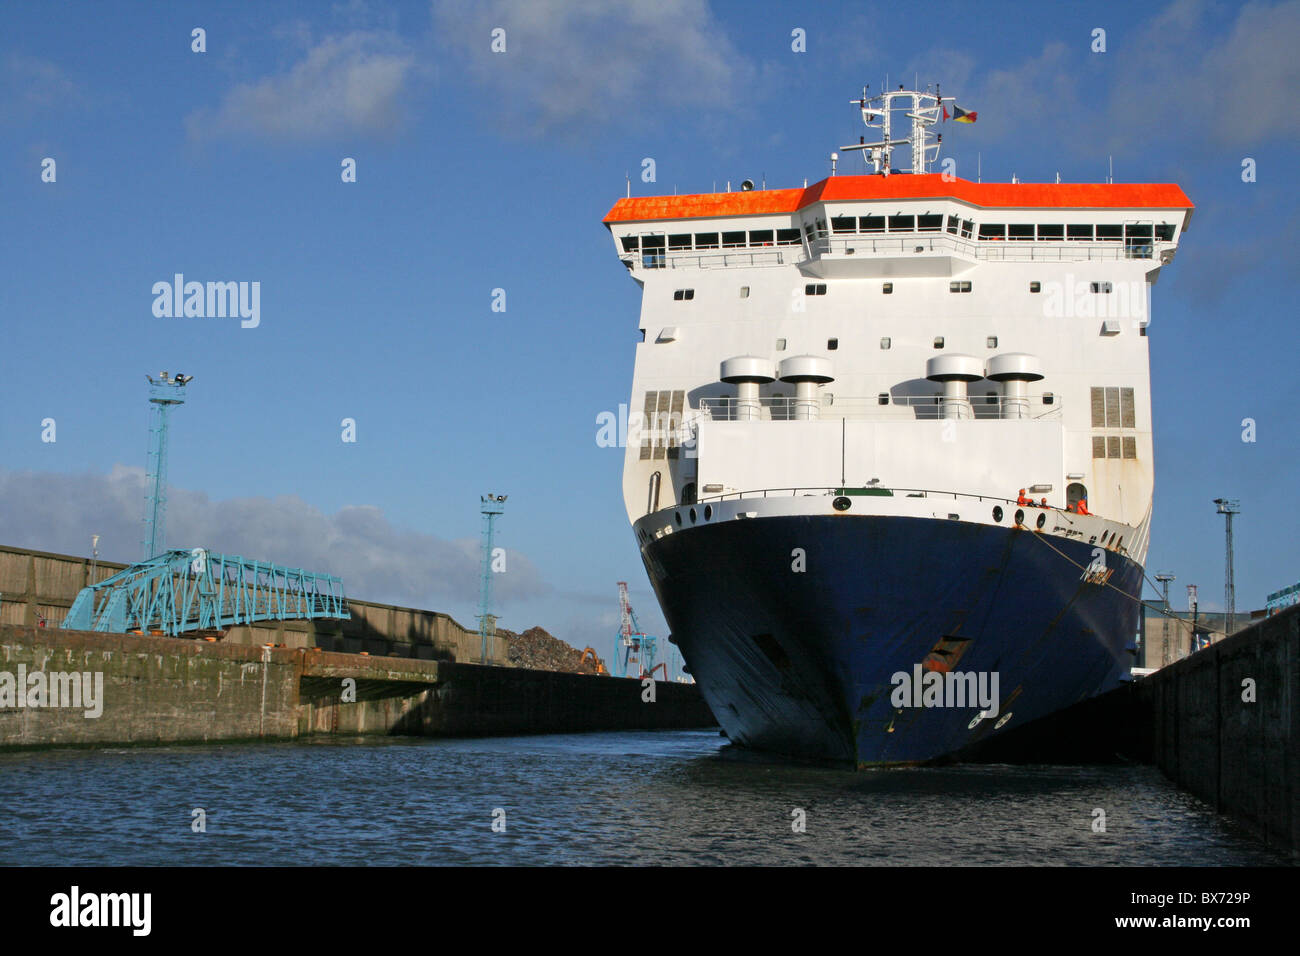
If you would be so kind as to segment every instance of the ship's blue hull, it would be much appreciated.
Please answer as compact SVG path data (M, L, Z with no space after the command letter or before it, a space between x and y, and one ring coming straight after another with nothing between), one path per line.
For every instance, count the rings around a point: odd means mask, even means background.
M1095 552L1088 543L968 522L889 516L763 516L703 526L650 540L641 553L675 642L722 727L736 744L793 756L873 766L927 762L1116 686L1129 675L1139 607L1127 594L1140 594L1141 567L1120 553L1105 552L1106 584L1084 579ZM895 707L893 674L917 674L917 664L925 671L998 674L997 716L974 721L982 708L974 706Z

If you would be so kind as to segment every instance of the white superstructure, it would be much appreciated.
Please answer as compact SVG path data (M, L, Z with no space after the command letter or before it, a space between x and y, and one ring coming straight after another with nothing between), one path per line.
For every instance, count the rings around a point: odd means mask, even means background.
M872 509L992 522L988 499L1014 503L1020 489L1050 507L1029 512L1025 524L1049 513L1052 526L1122 548L1139 563L1144 561L1153 487L1152 433L1148 349L1150 287L1172 259L1193 207L1179 187L1167 184L982 184L935 173L834 176L808 187L620 200L605 219L620 259L643 289L624 480L626 510L641 534L672 533L673 521L643 517L698 502L733 517L755 511L753 500L789 499L837 488L888 488L895 496L863 499ZM1079 497L1096 520L1076 515Z

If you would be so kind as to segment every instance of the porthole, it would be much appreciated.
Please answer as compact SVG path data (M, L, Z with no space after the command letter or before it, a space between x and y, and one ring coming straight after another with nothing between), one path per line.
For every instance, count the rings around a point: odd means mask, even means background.
M1016 525L1022 525L1024 520L1024 510L1018 509L1015 513L1015 521Z
M689 519L692 524L696 523L697 519L697 514L695 508L692 507L689 511Z
M677 526L681 526L682 523L681 514L680 512L675 512L675 519Z
M706 505L704 512L704 516L706 521L712 519L712 509L711 505Z
M847 496L836 496L832 503L832 507L837 511L843 512L850 509L852 502Z
M992 516L994 521L1000 523L1003 518L1003 509L999 506L994 506L992 510Z
M1046 520L1046 513L1040 513L1037 518L1036 524L1037 528L1041 530L1045 526Z
M1008 712L999 718L995 724L994 729L996 730L1002 728L1012 717L1012 712Z

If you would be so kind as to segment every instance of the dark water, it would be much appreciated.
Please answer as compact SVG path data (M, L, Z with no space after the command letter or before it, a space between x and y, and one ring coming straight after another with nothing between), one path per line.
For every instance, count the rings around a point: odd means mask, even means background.
M857 773L789 765L740 755L714 732L654 732L452 740L406 739L0 754L0 864L150 865L493 864L787 864L951 865L1272 864L1287 862L1239 834L1148 767L1031 767L975 766ZM207 833L191 832L192 809L207 812ZM1094 807L1105 809L1106 833L1092 832ZM806 833L792 832L793 809L806 812ZM504 809L505 832L492 831L493 811Z

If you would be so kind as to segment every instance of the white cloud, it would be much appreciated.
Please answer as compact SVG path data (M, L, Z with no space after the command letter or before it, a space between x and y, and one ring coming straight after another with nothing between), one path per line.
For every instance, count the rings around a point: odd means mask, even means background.
M5 58L0 74L0 120L48 114L60 109L86 105L89 99L85 90L59 65L49 60L18 54L11 54Z
M203 493L174 488L169 491L166 540L173 547L198 547L342 576L349 597L427 608L435 601L477 602L480 583L480 558L477 538L451 541L395 528L376 506L348 506L329 516L296 496L241 498L213 502ZM63 553L88 554L91 534L99 534L102 559L128 563L139 559L145 487L143 470L116 465L108 475L0 471L0 540L9 545ZM534 564L523 554L507 549L507 571L494 579L494 597L503 603L540 597L550 591Z
M745 105L756 68L739 53L701 0L532 0L526 2L455 0L434 4L434 21L441 44L463 63L470 78L494 94L512 129L533 134L574 133L622 118L633 123L646 114L658 117L667 111L734 110ZM491 52L492 31L498 27L506 30L506 52Z
M186 120L190 135L196 139L210 139L231 133L250 134L281 140L313 140L335 135L388 133L396 128L403 118L403 99L416 64L413 56L395 36L385 33L359 31L327 38L312 46L288 72L234 87L215 110L194 112Z

